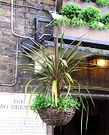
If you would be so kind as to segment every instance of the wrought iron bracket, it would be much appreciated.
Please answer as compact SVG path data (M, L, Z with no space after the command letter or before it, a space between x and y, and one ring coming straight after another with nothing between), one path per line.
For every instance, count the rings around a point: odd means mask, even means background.
M45 40L49 40L53 38L53 27L49 25L50 23L50 21L51 23L53 19L52 18L50 19L51 18L38 17L36 18L35 19L35 27L36 31L35 36L35 40L39 42L43 42ZM49 23L48 24L48 26L44 27L44 34L39 37L39 22ZM47 30L46 31L46 29L47 29Z

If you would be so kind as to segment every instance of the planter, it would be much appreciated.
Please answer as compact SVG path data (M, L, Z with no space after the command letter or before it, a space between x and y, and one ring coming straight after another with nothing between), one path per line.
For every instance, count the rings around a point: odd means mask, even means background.
M49 107L51 108L42 109L38 111L39 114L41 118L46 124L56 126L64 125L68 124L74 115L76 110L76 109L72 107L66 111L59 112L57 108L53 108Z
M87 26L78 26L74 27L69 25L70 26L64 26L58 25L57 28L55 26L54 30L54 34L58 33L59 34L63 34L64 32L64 37L65 35L67 39L77 39L79 37L84 36L82 37L85 42L91 42L96 43L107 42L105 43L109 42L109 38L108 37L109 33L109 29L105 30L99 30L91 28ZM84 2L81 0L77 0L75 1L74 2L74 3L80 5L80 7L84 8L83 9L90 5L91 7L91 5L97 8L99 8L102 14L102 15L107 12L109 11L109 6L105 7L101 7L99 6L94 2ZM72 2L73 1L64 0L62 1L60 1L62 6L66 5L68 2ZM101 25L102 27L102 22Z
M107 6L103 7L98 5L94 2L85 2L81 0L77 0L73 3L79 4L82 8L84 8L90 5L94 6L100 9L103 15L105 12L109 12L109 6ZM63 0L62 5L63 7L66 3L71 2L73 1L69 0L71 1L66 0ZM61 9L60 8L60 10L61 10Z
M100 43L100 41L105 42L109 42L109 37L108 39L109 31L109 30L98 30L92 29L88 27L82 26L75 27L69 26L63 26L59 24L59 26L58 24L55 28L54 26L54 34L58 33L59 34L63 34L64 32L64 36L65 36L69 37L68 36L72 38L73 37L77 38L83 36L82 38L86 40L94 40L95 42L99 41Z

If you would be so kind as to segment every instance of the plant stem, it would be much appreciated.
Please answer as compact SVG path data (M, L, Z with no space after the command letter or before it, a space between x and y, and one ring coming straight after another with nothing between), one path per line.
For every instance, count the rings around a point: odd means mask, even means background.
M58 35L56 35L55 39L54 37L55 50L55 63L56 73L55 76L57 81L58 75Z

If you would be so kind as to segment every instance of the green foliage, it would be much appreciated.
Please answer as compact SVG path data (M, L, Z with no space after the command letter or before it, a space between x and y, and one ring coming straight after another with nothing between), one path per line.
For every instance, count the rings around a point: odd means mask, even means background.
M86 21L85 23L82 19L74 17L74 18L70 20L70 24L73 26L85 26L86 25Z
M38 111L38 110L50 107L54 107L55 108L56 107L55 102L52 102L52 98L51 95L47 95L44 93L38 93L32 101L30 107L31 110L34 110L34 112ZM79 109L80 105L80 102L76 99L78 98L73 98L68 96L68 97L65 98L64 96L60 96L57 102L57 106L60 112L61 111L66 110L70 108L71 107L75 107L73 108Z
M52 98L50 96L46 96L46 94L42 94L38 93L34 99L33 99L31 104L30 107L31 110L34 110L35 113L38 109L39 110L43 108L46 108L52 105Z
M64 49L63 48L63 36L65 35L62 35L62 37L60 41L60 46L58 43L58 37L54 38L54 48L55 48L54 52L54 56L49 53L49 49L48 51L47 48L37 42L34 42L38 48L37 50L35 47L28 48L30 53L26 52L28 51L23 50L25 56L31 59L35 62L36 62L40 65L42 70L37 73L38 77L37 79L38 83L34 88L31 93L28 104L27 110L27 114L28 114L28 110L31 102L31 100L34 94L36 94L36 93L39 88L41 92L47 92L47 95L51 95L50 97L46 97L46 95L40 95L40 94L33 100L33 104L31 104L31 109L35 111L35 110L39 110L44 107L44 108L49 106L58 107L60 111L68 109L70 106L74 106L75 108L79 109L79 107L81 102L82 113L83 115L83 111L86 111L88 118L89 107L87 99L84 94L84 98L81 94L81 89L84 89L85 93L87 93L88 94L93 105L94 105L94 103L90 93L88 89L77 81L74 77L73 79L72 73L83 69L79 65L83 58L87 57L87 55L81 57L77 55L78 49L78 48L81 44L82 41L79 41L72 50L69 50L70 46L71 48L72 43L69 45ZM27 82L25 89L25 97L28 90L28 88L33 79L32 79ZM69 93L71 92L76 95L75 96L77 99L72 99L69 97ZM65 97L61 96L66 89ZM30 71L34 71L38 69L32 68L34 69L30 69ZM74 89L74 83L77 87L77 89ZM28 64L25 68L28 70ZM80 103L76 100L78 99L80 101ZM40 63L40 60L43 61L43 64L41 61ZM81 116L81 121L83 120ZM87 119L86 121L86 126L87 124ZM71 51L68 53L66 52ZM35 57L38 56L39 58ZM82 126L82 121L81 124ZM45 101L46 99L46 103ZM86 102L86 106L85 104Z
M109 4L109 0L96 0L96 3L100 6L108 6Z
M101 30L102 30L106 29L105 25L103 23L95 21L93 21L89 23L89 26L94 29Z
M57 20L56 19L54 20L53 25L62 24L63 26L67 25L76 26L89 26L91 28L99 30L109 29L109 22L108 15L109 17L108 13L109 14L108 12L104 14L107 14L102 16L100 9L98 9L98 8L91 5L86 7L87 8L82 9L81 7L76 4L72 2L68 2L67 4L62 7L61 13L63 16L63 17Z
M82 19L87 22L96 21L100 21L101 17L101 11L97 8L91 5L89 6L88 6L84 9L83 10L81 14Z
M82 0L85 2L91 2L91 0Z
M105 13L102 17L102 22L107 26L109 26L109 12Z
M70 20L65 16L63 16L63 17L57 20L55 19L53 23L53 25L62 24L64 26L70 23Z
M78 47L81 43L81 41L75 46L69 54L66 54L66 53L69 48L72 45L69 45L64 51L63 48L63 36L60 43L60 44L59 48L58 45L55 45L55 50L58 51L54 53L55 57L51 56L49 52L47 51L45 47L37 43L37 46L39 46L39 49L34 48L34 47L28 50L32 53L25 52L25 55L30 58L34 61L38 63L42 68L43 69L39 72L38 73L39 77L37 80L39 81L39 85L35 85L37 86L33 89L32 94L33 95L38 88L43 86L44 87L46 83L47 90L52 96L52 101L55 101L56 105L57 103L58 97L59 97L63 90L64 91L66 88L68 91L66 95L67 97L69 93L72 89L73 84L76 83L79 87L78 87L79 89L75 91L73 89L73 92L79 97L77 98L81 98L81 96L77 93L80 93L80 88L82 85L76 80L71 76L72 73L77 71L81 69L82 68L78 66L82 59L83 58L87 56L79 57L78 57L77 53L77 49ZM28 84L27 82L25 93L27 92L27 89L30 83L31 83L31 79ZM42 62L44 63L42 63L35 57L33 56L39 56ZM35 71L35 69L34 69L30 71ZM55 38L57 44L57 37L56 39ZM89 92L87 89L85 90L88 92ZM65 54L66 56L66 58L65 59ZM35 55L32 55L33 54Z
M81 1L88 2L95 2L97 5L102 6L109 6L109 0L83 0Z
M74 17L78 17L81 13L82 9L79 5L72 2L68 2L66 5L62 6L61 14L64 16L65 16L70 19L72 19Z

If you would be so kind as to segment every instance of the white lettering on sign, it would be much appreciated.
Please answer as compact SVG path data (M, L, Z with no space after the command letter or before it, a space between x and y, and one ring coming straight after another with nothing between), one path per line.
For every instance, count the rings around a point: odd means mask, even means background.
M30 95L28 93L25 101L24 100L24 94L18 94L0 93L0 135L46 135L46 124L44 123L43 122L37 113L33 113L33 111L29 110L28 114L28 118L26 120L26 112L28 100Z

